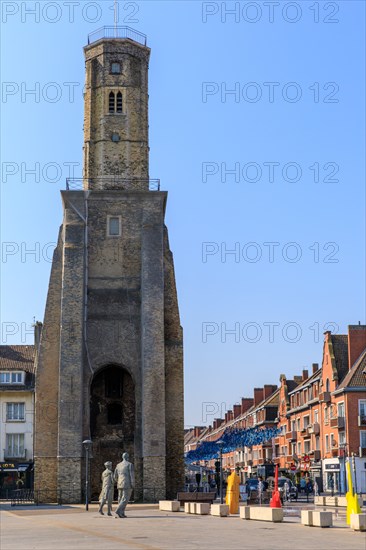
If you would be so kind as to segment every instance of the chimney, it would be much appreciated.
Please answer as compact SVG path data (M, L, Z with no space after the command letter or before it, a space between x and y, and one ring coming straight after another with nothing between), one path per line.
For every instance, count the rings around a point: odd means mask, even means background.
M362 325L352 325L348 326L348 359L349 369L351 369L354 364L366 347L366 325Z
M267 399L271 395L277 390L277 385L264 385L263 392L263 399Z
M237 404L236 403L233 407L234 418L238 418L236 417L240 416L241 412L241 405Z
M201 432L204 428L205 427L199 426L195 426L194 429L194 437L199 437L199 436Z
M308 375L308 371L307 369L303 369L302 374L302 381L303 381L307 380L309 376Z
M314 374L318 371L319 367L318 363L313 363L312 366L312 374Z
M231 411L230 409L227 413L228 417L228 421L234 420L233 419L234 417L232 409Z
M263 399L263 393L264 389L262 388L254 388L254 405L257 406Z
M245 413L249 408L253 406L254 400L253 398L242 398L241 401L241 414Z
M225 415L225 423L229 422L228 421L228 412L226 412Z
M225 421L222 419L216 419L217 427L217 428L221 427L219 426Z
M34 328L34 343L36 351L37 353L39 350L40 342L43 324L41 322L37 321L36 321L33 326Z

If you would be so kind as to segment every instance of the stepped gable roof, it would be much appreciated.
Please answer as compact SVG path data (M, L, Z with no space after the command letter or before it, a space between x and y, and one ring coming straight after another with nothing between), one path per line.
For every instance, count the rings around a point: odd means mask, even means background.
M338 375L339 383L346 376L349 370L348 359L348 335L335 335L331 334L331 340L333 347L333 351L335 359L335 364Z
M0 345L0 370L16 370L28 372L34 374L35 372L35 345Z

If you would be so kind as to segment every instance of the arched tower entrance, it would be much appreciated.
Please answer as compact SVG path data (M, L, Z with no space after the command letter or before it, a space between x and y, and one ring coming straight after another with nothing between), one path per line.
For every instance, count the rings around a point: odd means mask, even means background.
M93 456L91 472L91 498L98 498L100 490L100 477L104 467L104 463L109 459L113 464L113 469L120 460L122 452L129 452L132 462L134 458L135 414L135 392L134 383L130 374L124 368L114 365L108 365L98 372L92 380L90 391L90 432L93 443Z

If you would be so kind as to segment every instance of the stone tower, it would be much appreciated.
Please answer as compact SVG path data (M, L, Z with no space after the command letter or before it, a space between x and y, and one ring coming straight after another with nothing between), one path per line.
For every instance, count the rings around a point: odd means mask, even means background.
M164 220L167 193L160 190L159 180L149 180L148 107L148 65L150 52L143 35L125 28L113 29L113 38L108 37L107 29L92 38L84 49L86 64L84 135L84 176L78 180L69 180L66 191L61 192L64 215L53 260L37 367L36 396L35 489L45 490L43 501L61 497L71 502L82 499L85 480L85 456L81 441L90 438L93 442L91 466L91 496L96 497L100 489L100 474L107 459L117 464L123 451L128 451L135 465L136 481L135 498L147 501L174 496L184 483L183 448L183 342L179 316L173 261Z

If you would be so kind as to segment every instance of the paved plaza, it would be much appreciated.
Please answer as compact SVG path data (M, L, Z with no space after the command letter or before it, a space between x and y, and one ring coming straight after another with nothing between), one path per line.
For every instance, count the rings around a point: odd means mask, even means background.
M300 525L298 507L286 510L285 521L281 524L240 520L237 515L226 518L187 515L183 512L175 513L161 512L156 505L132 505L127 508L128 517L124 519L98 515L96 505L92 505L87 513L81 506L13 507L3 504L0 511L1 531L0 550L95 550L146 550L167 549L171 550L190 549L218 549L229 550L233 549L280 550L320 550L327 547L333 550L365 550L365 533L351 531L346 525L344 511L334 514L334 527L326 529L307 527Z

